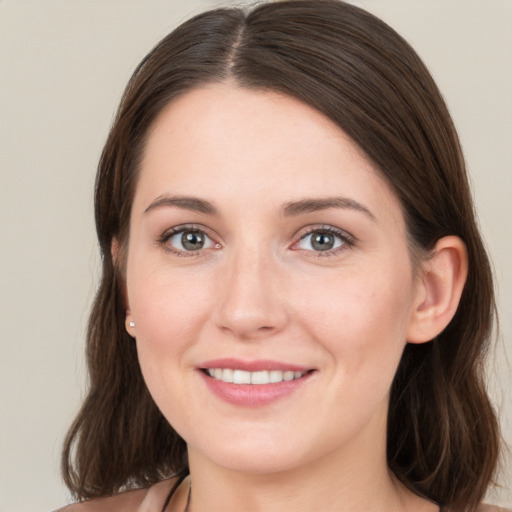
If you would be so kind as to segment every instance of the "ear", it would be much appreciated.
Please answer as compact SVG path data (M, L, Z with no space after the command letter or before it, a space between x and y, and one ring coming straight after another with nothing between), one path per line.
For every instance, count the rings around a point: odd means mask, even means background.
M460 238L455 236L447 236L438 241L432 253L423 266L423 270L419 280L415 301L409 322L407 333L407 341L411 343L422 343L430 341L442 332L452 319L457 310L467 276L468 268L468 260L466 246Z
M126 286L126 282L123 278L122 289L123 301L125 305L126 311L125 326L126 330L130 336L135 337L135 324L131 314L128 299ZM111 244L111 256L115 268L117 266L119 255L119 244L118 239L114 237Z

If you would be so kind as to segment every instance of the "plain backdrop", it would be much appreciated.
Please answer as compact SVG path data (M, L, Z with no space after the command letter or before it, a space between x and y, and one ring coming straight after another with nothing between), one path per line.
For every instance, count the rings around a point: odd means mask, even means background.
M97 161L122 90L135 66L157 41L183 20L219 2L193 0L0 0L0 212L1 218L0 291L0 512L48 511L65 504L69 498L59 477L59 458L63 437L84 393L86 378L83 355L86 319L98 277L98 257L93 227L92 190ZM481 226L494 262L499 294L502 333L489 367L490 389L499 410L506 440L512 441L512 379L506 356L512 354L512 228L512 1L508 0L363 0L355 2L382 17L410 41L427 63L444 94L458 128L466 154ZM502 488L489 499L511 507L511 468L506 466L501 476Z

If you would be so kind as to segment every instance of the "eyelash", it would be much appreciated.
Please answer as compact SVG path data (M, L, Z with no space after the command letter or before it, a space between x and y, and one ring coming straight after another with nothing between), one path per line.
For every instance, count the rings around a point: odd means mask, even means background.
M311 226L302 230L297 236L298 240L291 245L292 250L304 251L312 254L316 257L324 257L335 256L342 252L351 248L356 241L355 237L344 231L329 225L322 225L318 226ZM195 251L178 250L173 248L168 243L172 237L186 232L204 234L214 245L216 249L222 247L209 235L204 227L199 225L189 224L191 225L183 225L174 227L166 231L159 237L158 242L165 250L179 257L195 257L203 255L205 249L199 249ZM341 241L341 245L332 249L321 251L315 251L298 248L293 248L309 236L316 233L332 235Z
M336 256L340 253L350 249L354 245L356 241L355 237L342 230L329 225L322 225L318 226L311 226L301 231L298 235L299 240L292 245L297 245L307 237L316 233L319 234L326 234L331 235L337 238L341 241L341 245L332 249L323 251L313 251L305 250L308 252L314 254L314 256L319 258ZM296 250L302 250L304 249L297 248Z
M214 244L215 248L220 248L220 244L214 241L212 237L208 235L207 230L201 226L191 224L191 225L176 226L164 232L158 240L158 244L166 250L174 255L181 257L196 257L204 254L204 249L199 249L195 251L177 250L168 244L169 240L174 236L188 232L202 234Z

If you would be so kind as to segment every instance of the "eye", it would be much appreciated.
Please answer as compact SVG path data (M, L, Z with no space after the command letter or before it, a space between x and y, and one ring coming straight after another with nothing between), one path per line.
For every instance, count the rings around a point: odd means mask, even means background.
M321 228L313 229L301 236L299 241L292 248L297 249L322 253L334 253L346 247L350 247L352 241L350 235L331 227L323 227Z
M168 250L175 253L187 253L200 251L205 249L218 248L221 246L212 240L204 231L194 228L182 227L184 228L174 228L162 236L161 243L165 245Z

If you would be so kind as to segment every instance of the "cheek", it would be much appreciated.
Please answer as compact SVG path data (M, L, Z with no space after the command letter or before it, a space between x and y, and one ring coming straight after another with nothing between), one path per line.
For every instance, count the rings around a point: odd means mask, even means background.
M190 373L189 348L196 343L206 318L210 317L211 290L203 283L198 287L197 276L177 277L176 273L149 268L146 263L142 271L132 275L128 283L128 295L131 312L136 322L136 342L139 361L144 379L150 393L167 420L179 431L184 419L187 415L188 405L193 399L188 388L184 384Z
M311 284L307 293L299 292L297 296L300 304L296 307L304 312L300 316L304 329L308 330L313 338L319 340L331 356L335 364L342 367L344 374L357 375L364 369L365 376L370 379L378 378L384 373L392 378L406 342L406 334L413 294L411 277L393 267L381 272L376 268L371 271L359 271L355 268L341 272L334 278L324 279Z
M210 309L212 290L209 285L192 273L176 272L156 266L152 268L146 261L145 265L133 266L138 271L128 275L127 291L130 309L136 325L136 340L140 364L148 386L152 394L160 393L164 396L167 391L164 387L179 377L186 367L186 359L187 349L195 343L207 318L211 315Z

